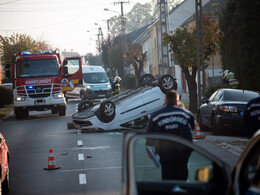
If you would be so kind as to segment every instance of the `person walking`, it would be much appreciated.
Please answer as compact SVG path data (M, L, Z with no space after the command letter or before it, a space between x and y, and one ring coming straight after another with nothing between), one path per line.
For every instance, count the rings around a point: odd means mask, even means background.
M189 111L184 108L177 106L181 104L179 104L179 95L175 90L171 90L166 93L165 102L166 106L151 115L147 128L147 132L158 132L172 134L182 137L188 140L193 141L192 135L192 131L195 126L195 119L193 114ZM188 161L191 151L186 147L179 145L168 142L161 140L155 143L149 141L148 139L146 145L155 147L155 152L159 155L162 173L162 179L181 180L186 180L188 177L188 169L187 165Z
M117 94L120 94L120 84L121 78L118 76L117 75L114 79L113 83L112 84L112 94L113 96Z
M248 102L243 113L242 119L244 124L247 129L247 134L250 139L254 134L256 131L260 129L260 97L258 97L253 99Z

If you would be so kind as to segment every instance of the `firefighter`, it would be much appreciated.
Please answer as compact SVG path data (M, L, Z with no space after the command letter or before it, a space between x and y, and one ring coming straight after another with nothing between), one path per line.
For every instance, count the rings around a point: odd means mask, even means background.
M113 83L112 84L112 94L113 96L117 94L120 94L120 84L121 78L118 76L117 75L114 79Z
M229 72L228 75L228 83L231 88L237 89L239 85L239 83L236 79L233 72Z

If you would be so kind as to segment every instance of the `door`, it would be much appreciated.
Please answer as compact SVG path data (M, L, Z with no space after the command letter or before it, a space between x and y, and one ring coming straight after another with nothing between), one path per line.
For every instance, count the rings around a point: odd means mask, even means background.
M123 156L122 194L132 195L141 194L147 194L151 195L156 194L192 194L194 195L199 194L212 195L227 194L231 188L231 171L228 166L216 157L190 142L177 136L161 134L137 133L128 133L124 135Z
M62 81L61 79L62 88L63 92L70 91L71 91L75 88L80 84L82 84L82 66L81 57L71 57L69 58L65 58L63 62L62 69Z
M245 195L253 194L251 195L260 194L260 130L258 130L241 155L233 171L234 178L233 179L233 188L235 193L233 194L238 195L242 195L247 194Z

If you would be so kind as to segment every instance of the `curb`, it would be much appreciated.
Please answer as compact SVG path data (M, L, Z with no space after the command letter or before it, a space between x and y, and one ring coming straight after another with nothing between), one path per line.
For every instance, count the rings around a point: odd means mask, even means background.
M14 115L14 114L13 110L10 114L0 119L0 123L4 122L5 121L13 115Z

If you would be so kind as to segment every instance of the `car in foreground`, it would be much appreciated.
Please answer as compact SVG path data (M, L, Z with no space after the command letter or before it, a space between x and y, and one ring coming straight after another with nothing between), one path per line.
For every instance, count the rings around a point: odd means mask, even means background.
M123 155L122 194L133 195L140 195L149 194L153 195L158 194L167 194L200 195L216 195L225 194L240 195L259 194L260 188L259 184L260 178L260 130L259 130L242 153L233 169L220 159L213 154L207 151L201 147L183 138L170 134L155 133L130 132L129 131L124 133L123 147L122 155ZM188 169L188 178L184 180L175 179L177 180L163 180L161 173L161 166L159 158L154 149L159 145L167 152L171 146L178 148L178 152L190 151L190 155L187 163ZM149 143L157 143L153 146L147 146L148 141L149 139ZM152 159L148 159L148 152ZM147 147L152 148L148 151Z
M72 120L75 127L79 129L101 129L105 130L122 129L129 128L133 122L138 122L138 118L141 120L147 118L148 115L156 111L164 106L165 93L169 90L173 89L178 91L180 93L178 90L178 83L176 79L171 75L165 75L161 77L157 80L154 79L152 75L144 75L146 76L141 78L143 79L142 86L135 89L128 90L123 93L114 96L104 100L99 103L95 104L89 101L84 101L79 104L78 108L78 112L72 116Z
M246 132L243 126L242 115L248 101L259 96L258 92L236 89L227 89L223 88L214 92L209 99L203 98L202 101L203 104L200 106L197 115L198 121L200 125L201 130L211 128L213 134L219 134L225 132L229 132L232 130L245 134Z
M1 192L7 193L8 191L9 193L9 150L6 143L4 136L0 132L0 143L1 151L0 155L1 171Z

